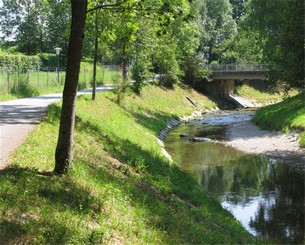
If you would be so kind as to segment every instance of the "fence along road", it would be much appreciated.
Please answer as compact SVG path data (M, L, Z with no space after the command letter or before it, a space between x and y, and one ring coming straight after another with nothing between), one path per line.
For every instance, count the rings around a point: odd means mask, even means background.
M5 168L10 162L10 155L26 138L30 130L34 129L35 126L39 124L46 113L48 105L58 101L62 98L62 94L49 94L49 95L20 99L2 102L0 102L0 166L0 170ZM101 92L113 89L113 85L103 86L97 87L97 92ZM78 95L87 94L92 93L92 89L89 89L78 92Z
M6 93L12 90L16 92L22 86L27 86L38 91L55 86L59 86L64 84L65 76L65 67L60 67L57 74L57 67L38 67L34 69L22 70L13 70L6 67L0 67L0 93ZM97 81L106 84L111 84L115 80L116 76L121 75L122 72L119 65L98 65L97 68ZM81 67L79 77L79 87L88 87L92 79L93 69L90 65L85 67Z

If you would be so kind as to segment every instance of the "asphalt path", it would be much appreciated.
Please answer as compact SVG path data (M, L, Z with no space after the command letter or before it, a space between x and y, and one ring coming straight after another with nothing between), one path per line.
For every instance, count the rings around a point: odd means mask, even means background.
M41 121L46 114L48 105L49 105L62 99L62 94L50 94L48 95L40 96L28 98L12 100L10 101L0 102L0 169L5 168L9 163L11 153L25 140L29 132L35 128ZM97 87L96 92L101 92L113 89L113 85L107 85L103 86ZM78 95L88 94L92 93L92 89L89 89L78 92Z

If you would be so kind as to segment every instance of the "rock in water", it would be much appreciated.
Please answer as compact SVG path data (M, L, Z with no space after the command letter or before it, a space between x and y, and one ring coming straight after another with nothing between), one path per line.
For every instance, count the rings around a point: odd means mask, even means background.
M191 141L196 142L208 142L213 141L209 138L199 137L195 137L191 139Z
M180 138L184 138L189 136L186 134L180 134Z

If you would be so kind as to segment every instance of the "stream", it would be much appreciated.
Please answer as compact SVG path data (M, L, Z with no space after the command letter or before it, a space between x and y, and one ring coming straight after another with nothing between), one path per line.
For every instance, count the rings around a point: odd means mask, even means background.
M164 141L166 150L179 165L194 176L198 182L208 193L219 201L223 207L233 214L236 219L253 235L278 243L287 244L299 244L304 242L304 172L298 167L294 167L284 163L275 163L263 157L250 155L226 146L222 142L226 140L226 130L235 123L251 119L256 112L249 110L219 112L208 114L199 119L181 124L170 132ZM205 142L195 142L193 139L201 139ZM213 141L206 142L209 138Z

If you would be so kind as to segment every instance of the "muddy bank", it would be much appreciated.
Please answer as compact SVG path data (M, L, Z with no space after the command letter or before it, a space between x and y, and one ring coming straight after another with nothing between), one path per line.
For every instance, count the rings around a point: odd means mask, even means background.
M271 160L268 161L273 162L280 161L300 166L305 172L305 150L300 147L297 140L298 135L293 133L286 134L282 134L281 132L262 130L256 125L250 121L243 121L241 122L232 124L228 126L227 131L227 141L223 142L227 145L248 153L258 155L265 156Z

